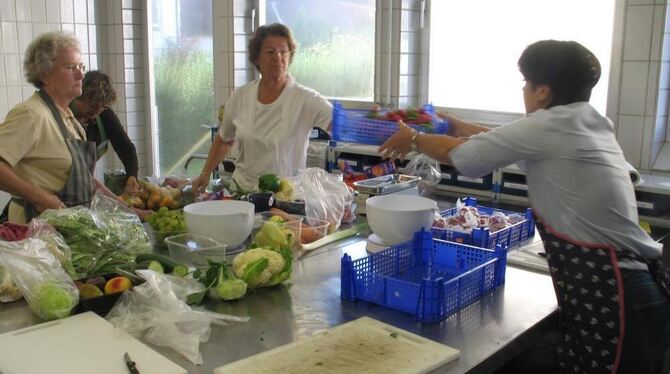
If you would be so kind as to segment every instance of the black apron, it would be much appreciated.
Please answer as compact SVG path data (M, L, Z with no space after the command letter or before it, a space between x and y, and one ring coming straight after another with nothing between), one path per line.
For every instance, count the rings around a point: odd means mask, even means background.
M95 143L74 138L68 131L65 125L62 117L52 98L44 91L40 89L39 93L42 99L49 108L59 126L60 131L70 152L72 160L72 164L69 177L62 189L55 195L67 206L88 205L92 199L95 186L93 176L96 160L96 154ZM12 201L16 202L24 207L26 222L39 215L36 208L30 203L22 199L13 198ZM81 136L85 138L85 134Z
M537 216L536 224L543 241L551 275L557 297L562 337L559 343L558 351L561 373L616 373L621 354L624 332L623 280L618 265L618 255L615 248L604 246L586 246L571 242L552 233Z

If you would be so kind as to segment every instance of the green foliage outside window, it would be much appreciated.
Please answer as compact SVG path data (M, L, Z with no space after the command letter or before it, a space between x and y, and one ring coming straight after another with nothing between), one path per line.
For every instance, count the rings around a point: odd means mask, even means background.
M214 124L216 119L216 106L214 102L213 81L213 60L211 52L190 49L183 46L169 45L156 55L155 64L155 91L159 132L158 137L161 170L160 175L171 174L181 171L186 157L195 152L206 153L209 148L210 142L209 131L200 125L205 124ZM198 170L194 167L189 167L189 171L197 174Z

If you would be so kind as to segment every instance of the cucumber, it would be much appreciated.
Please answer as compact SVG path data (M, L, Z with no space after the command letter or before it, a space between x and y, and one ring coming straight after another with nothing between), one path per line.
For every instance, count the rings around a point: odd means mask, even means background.
M141 264L146 262L157 261L163 266L165 273L171 273L174 267L180 264L171 258L167 256L161 254L155 253L144 253L136 256L135 260L136 264Z

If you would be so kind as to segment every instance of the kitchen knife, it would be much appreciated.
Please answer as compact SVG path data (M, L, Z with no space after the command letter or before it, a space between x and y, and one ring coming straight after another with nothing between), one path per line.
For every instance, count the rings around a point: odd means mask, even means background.
M132 360L127 352L123 356L129 371L132 374L139 374L139 372L137 368L136 367L136 363Z

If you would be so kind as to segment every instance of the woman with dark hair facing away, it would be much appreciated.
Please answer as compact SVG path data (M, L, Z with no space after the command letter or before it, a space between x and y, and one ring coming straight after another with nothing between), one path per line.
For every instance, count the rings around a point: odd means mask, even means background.
M138 159L135 146L130 139L115 113L109 106L115 102L117 96L109 76L99 71L94 70L86 73L83 79L82 88L82 95L71 102L70 107L76 118L86 129L87 140L96 142L96 157L98 161L107 151L110 143L124 166L126 177L125 192L129 195L134 195L139 191L138 179Z
M594 109L588 102L593 88L599 80L601 72L599 61L591 51L575 41L544 40L528 45L517 62L525 81L523 92L526 116L518 121L492 129L463 121L447 114L452 126L449 135L422 134L399 122L400 130L378 148L386 157L401 158L412 149L454 166L461 175L479 177L515 162L526 174L529 198L544 245L558 302L561 333L558 355L561 372L608 373L670 373L668 350L670 346L670 303L668 297L667 269L660 263L661 247L639 226L636 199L623 154L616 138L613 123Z

